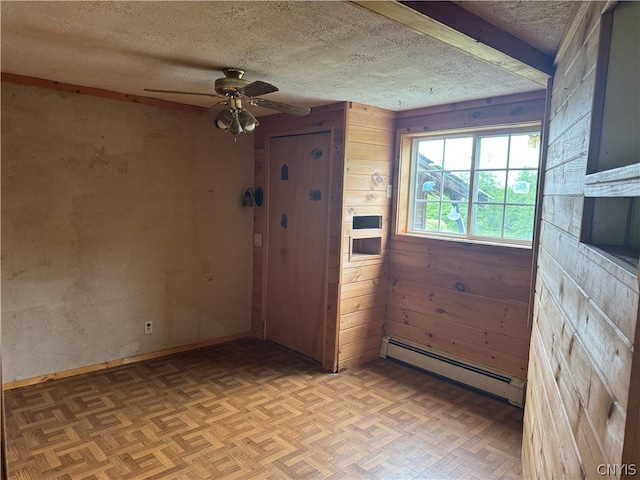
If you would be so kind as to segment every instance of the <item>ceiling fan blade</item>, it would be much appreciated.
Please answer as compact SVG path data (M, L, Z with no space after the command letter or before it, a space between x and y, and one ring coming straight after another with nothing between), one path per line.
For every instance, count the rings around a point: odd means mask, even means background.
M258 96L278 91L278 88L273 85L266 82L260 81L254 81L241 89L241 91L245 96L252 97Z
M312 108L306 107L296 106L259 98L253 98L251 102L254 105L271 109L298 116L303 116L309 114Z
M217 94L213 94L196 92L176 91L170 90L150 89L146 89L146 88L143 90L150 92L165 93L176 94L197 95L213 97L218 97L218 95Z
M211 118L216 117L219 112L223 109L227 102L224 100L222 100L211 107L202 114L203 116L208 118L211 117Z

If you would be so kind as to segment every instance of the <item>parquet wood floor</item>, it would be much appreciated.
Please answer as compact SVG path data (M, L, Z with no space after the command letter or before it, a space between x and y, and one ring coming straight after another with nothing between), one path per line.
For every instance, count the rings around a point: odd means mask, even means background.
M72 377L5 393L9 471L10 480L37 479L77 480L102 479L381 479L520 478L522 411L501 401L390 361L379 359L367 365L338 374L325 373L315 362L271 343L248 339L101 372Z

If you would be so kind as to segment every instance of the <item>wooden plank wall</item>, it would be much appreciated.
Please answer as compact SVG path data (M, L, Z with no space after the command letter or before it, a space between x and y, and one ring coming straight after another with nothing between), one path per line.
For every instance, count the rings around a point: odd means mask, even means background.
M346 137L345 153L343 221L341 237L330 240L341 245L342 259L338 273L340 280L339 322L339 371L368 362L379 356L382 333L382 324L385 314L387 279L387 250L392 198L387 197L387 186L392 185L393 163L393 146L395 135L395 113L381 109L349 102L346 111ZM350 256L351 238L381 237L381 255ZM353 217L363 215L380 215L382 219L381 229L353 230Z
M623 464L640 462L640 348L635 347L640 344L640 329L637 324L636 329L631 374L631 381L627 411L627 417L623 450L622 459ZM640 302L638 302L638 319L640 319ZM622 478L631 480L632 475L628 475ZM640 290L640 275L638 281L638 286Z
M394 239L391 251L387 317L384 327L385 333L479 364L510 373L522 378L526 377L530 331L527 322L528 299L531 271L531 250L428 239L410 239Z
M530 331L528 323L528 309L532 255L531 249L393 235L391 239L386 318L383 329L385 333L456 356L465 360L490 367L524 378L526 377ZM400 114L397 123L400 132L433 131L493 125L504 125L539 121L543 118L545 98L544 90L527 94L480 100Z
M255 132L255 164L254 187L262 187L268 200L267 167L267 145L269 136L302 133L313 131L332 130L334 137L334 150L332 154L332 166L330 220L329 229L330 241L328 261L327 310L325 325L325 346L323 350L323 367L334 372L337 367L337 358L339 270L341 259L341 243L333 239L340 239L342 224L342 200L344 161L345 103L337 103L320 107L314 107L309 115L302 117L280 114L260 117L260 125ZM262 234L263 246L254 246L253 254L252 335L263 339L265 332L265 312L267 233L267 211L266 204L262 207L254 207L254 234Z
M640 379L631 380L632 366L637 370L638 355L634 355L634 343L637 339L638 301L638 282L637 277L579 242L583 210L583 191L590 137L594 100L597 52L599 43L601 3L585 2L579 5L577 14L558 55L553 84L549 131L549 139L533 321L522 455L524 478L604 478L621 476L621 462L632 457L623 457L625 425L629 420L629 428L637 428L637 412L628 410L638 403L637 389ZM598 465L608 465L611 470L604 470ZM635 458L637 469L640 458Z

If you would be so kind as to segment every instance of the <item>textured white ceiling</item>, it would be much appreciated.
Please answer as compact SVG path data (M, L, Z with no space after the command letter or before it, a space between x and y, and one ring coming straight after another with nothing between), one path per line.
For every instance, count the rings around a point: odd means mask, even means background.
M555 54L562 38L564 30L570 21L574 10L578 2L574 0L566 1L494 1L485 0L481 1L460 1L454 2L481 18L522 40L539 50L551 56Z
M262 80L276 85L281 91L264 96L272 100L308 106L314 106L339 101L353 101L397 111L492 96L539 90L539 85L484 62L471 55L348 3L336 1L208 1L68 2L2 1L1 6L1 70L6 72L209 107L216 99L195 96L150 94L143 88L153 88L213 93L214 80L222 75L220 69L227 66L245 69L247 80ZM459 2L476 14L491 21L548 53L555 52L572 9L571 2L541 2ZM258 109L257 114L275 113Z

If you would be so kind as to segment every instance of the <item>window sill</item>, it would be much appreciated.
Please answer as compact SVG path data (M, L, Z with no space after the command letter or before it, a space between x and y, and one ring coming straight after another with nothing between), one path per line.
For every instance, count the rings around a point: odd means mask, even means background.
M411 239L418 242L424 240L435 240L441 242L453 242L467 244L483 245L488 246L506 248L512 248L524 250L532 250L532 246L531 243L516 243L504 242L499 240L469 238L463 237L457 237L433 234L422 234L410 232L398 232L394 234L397 238L403 238Z

